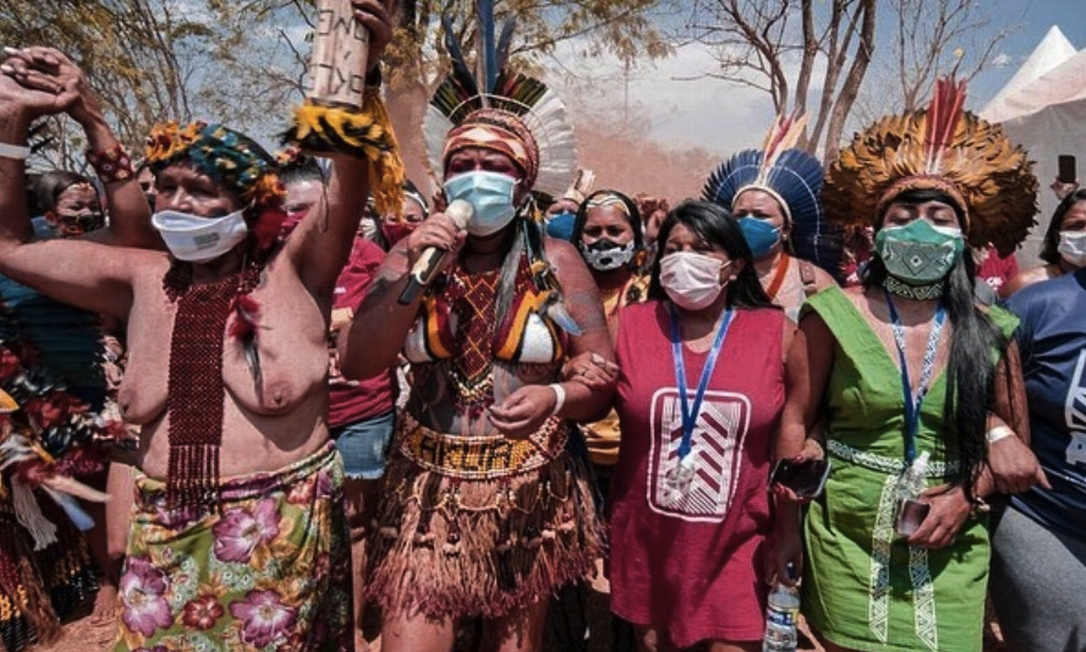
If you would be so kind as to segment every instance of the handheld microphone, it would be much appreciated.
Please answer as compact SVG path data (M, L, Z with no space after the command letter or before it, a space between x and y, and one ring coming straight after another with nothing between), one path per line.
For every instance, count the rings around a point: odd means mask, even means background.
M402 305L409 305L414 301L421 290L429 285L433 280L447 251L436 247L428 247L423 252L410 271L408 283L398 298L398 303ZM449 203L444 213L457 225L458 229L466 228L474 212L473 206L464 199L456 199Z

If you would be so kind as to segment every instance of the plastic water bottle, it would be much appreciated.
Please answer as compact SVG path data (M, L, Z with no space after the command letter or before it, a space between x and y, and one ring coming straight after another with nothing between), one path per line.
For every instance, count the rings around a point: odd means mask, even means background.
M763 642L763 652L793 652L797 651L798 639L797 629L800 604L800 595L798 589L778 581L769 594L767 604L765 631ZM795 571L792 564L787 564L786 571L791 579L795 579Z
M913 534L920 526L929 508L929 504L918 500L925 489L925 476L929 458L929 451L923 451L904 472L898 480L895 489L896 506L895 523L895 530L899 535L907 537Z

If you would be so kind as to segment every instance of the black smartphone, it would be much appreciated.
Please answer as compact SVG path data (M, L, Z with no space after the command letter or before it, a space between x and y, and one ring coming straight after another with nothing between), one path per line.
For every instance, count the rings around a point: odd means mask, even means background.
M1076 158L1072 155L1058 155L1058 180L1063 183L1074 184L1077 178L1076 163Z
M907 537L912 535L919 527L930 511L930 504L917 500L902 500L898 505L895 521L895 530L899 535Z
M789 459L779 459L770 477L770 484L779 484L790 489L798 496L806 498L815 498L822 492L830 471L830 462L825 459L807 459L797 463Z

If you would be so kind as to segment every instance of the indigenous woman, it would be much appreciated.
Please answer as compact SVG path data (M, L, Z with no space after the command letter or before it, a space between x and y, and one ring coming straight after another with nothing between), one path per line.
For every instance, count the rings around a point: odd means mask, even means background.
M1038 188L1023 150L1009 143L1000 130L961 110L965 90L941 79L929 110L886 118L855 137L830 166L823 195L829 215L845 227L867 219L875 230L873 259L862 286L845 290L830 288L809 299L789 360L790 386L777 452L779 458L798 455L815 421L825 421L825 449L833 468L822 497L811 503L805 523L806 563L801 565L798 509L790 494L780 491L775 521L777 574L786 583L785 562L803 567L803 607L809 623L823 637L826 650L980 651L990 547L984 499L995 490L987 465L999 443L986 455L986 432L1004 429L1028 439L1016 348L1006 341L1017 321L998 307L983 312L973 301L974 267L969 247L991 243L1002 255L1012 251L1029 230Z
M784 355L795 327L770 303L757 278L751 253L735 220L723 208L708 202L684 202L667 214L659 233L660 257L653 265L648 302L623 309L615 351L620 370L615 405L622 424L622 440L612 486L611 607L615 614L637 625L642 650L681 650L702 642L719 651L759 650L763 630L766 584L763 569L763 544L770 527L766 490L771 443L784 401Z
M610 190L600 190L587 197L580 205L572 231L572 240L578 247L599 289L610 336L614 341L619 325L619 312L622 307L645 301L650 277L642 271L644 252L640 214L634 201L622 193ZM617 415L612 411L607 418L584 427L590 458L594 466L601 491L606 498L609 492L611 472L618 457L619 431Z
M339 340L344 375L364 377L389 367L400 349L411 363L414 384L399 422L366 578L366 594L383 606L382 651L450 651L462 619L484 618L484 650L538 650L548 598L560 587L578 581L600 554L599 528L583 462L567 453L568 421L596 418L614 386L595 391L578 382L556 382L566 357L592 351L610 360L610 345L597 290L575 247L543 236L541 218L529 194L534 188L553 195L565 188L573 172L572 132L564 122L564 108L551 91L535 80L503 71L490 85L478 85L461 61L435 94L427 126L435 168L443 171L450 210L465 201L473 208L464 233L445 213L435 214L390 251L374 288L363 302L347 337ZM444 251L445 272L414 299L408 273L426 247Z
M351 650L349 550L342 501L342 466L326 428L327 329L334 282L345 261L368 190L370 165L365 159L337 157L328 191L314 209L320 218L303 221L281 247L282 191L272 159L254 141L220 124L163 125L152 131L147 154L158 180L154 223L170 253L71 240L32 241L21 184L0 184L0 270L58 300L128 321L129 366L118 396L123 417L142 426L131 533L119 590L118 650L163 648ZM67 88L51 92L30 77L31 89L0 76L0 143L8 143L0 174L9 180L22 178L22 149L32 120L69 102ZM371 63L392 35L386 7L371 0L356 0L354 17L370 34ZM373 87L361 112L383 131L389 124ZM395 163L392 145L374 135L375 168Z
M771 300L785 309L787 315L794 321L805 298L835 283L832 275L840 275L840 245L823 213L819 196L822 184L822 166L813 156L790 147L801 133L807 121L779 118L766 138L766 146L761 150L745 150L734 155L709 176L703 191L704 198L729 209L738 220L755 260L755 266L762 284Z

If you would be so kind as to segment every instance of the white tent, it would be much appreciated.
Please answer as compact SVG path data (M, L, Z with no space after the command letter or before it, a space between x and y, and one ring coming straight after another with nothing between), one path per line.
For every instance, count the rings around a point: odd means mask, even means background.
M1020 266L1026 267L1035 265L1045 229L1058 202L1048 186L1057 175L1057 155L1074 154L1078 160L1078 175L1086 187L1086 133L1086 50L1077 53L1059 29L1054 26L1007 85L980 112L981 116L993 123L1001 123L1012 141L1022 144L1036 163L1034 169L1040 183L1038 223L1018 254Z

